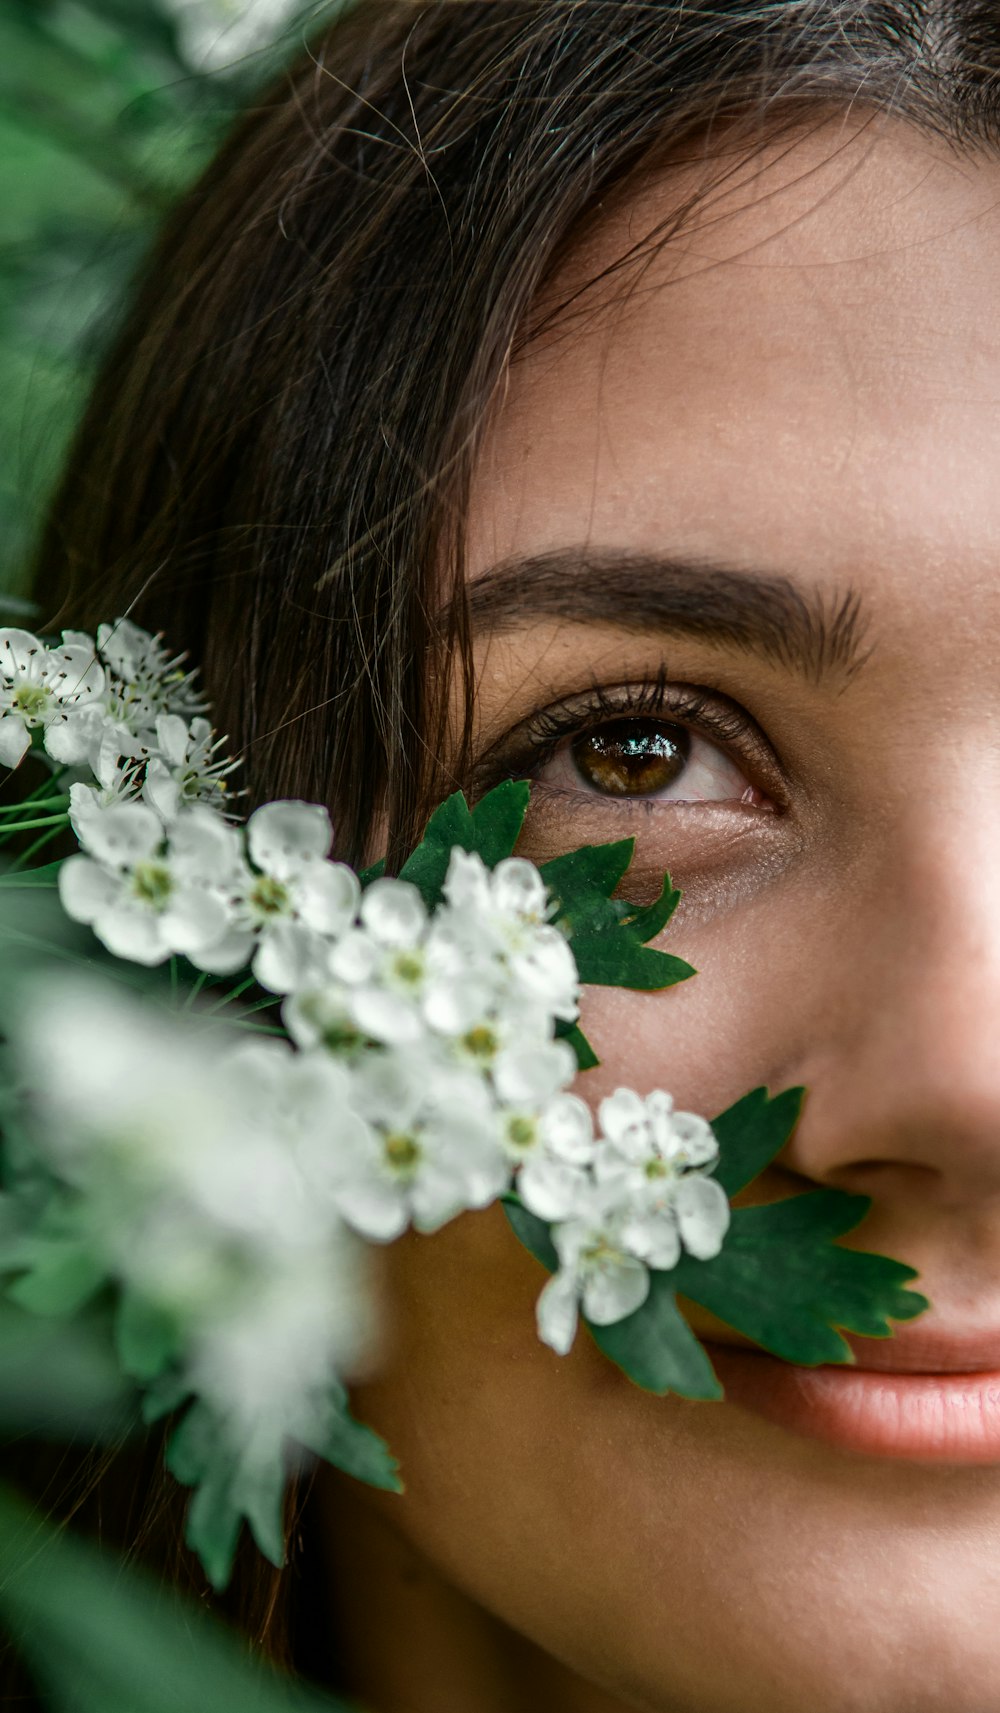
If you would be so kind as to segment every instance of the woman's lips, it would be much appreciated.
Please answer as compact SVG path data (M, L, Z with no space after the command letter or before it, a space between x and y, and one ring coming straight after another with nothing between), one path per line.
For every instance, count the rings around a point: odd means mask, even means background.
M932 1372L933 1345L921 1359L915 1343L899 1351L897 1368L891 1368L893 1341L849 1340L861 1363L878 1361L878 1366L824 1365L813 1369L792 1365L759 1351L713 1341L707 1346L728 1401L801 1435L870 1455L944 1464L1000 1464L1000 1366L955 1371L956 1354L939 1353L940 1368ZM875 1341L880 1347L869 1356L866 1349Z

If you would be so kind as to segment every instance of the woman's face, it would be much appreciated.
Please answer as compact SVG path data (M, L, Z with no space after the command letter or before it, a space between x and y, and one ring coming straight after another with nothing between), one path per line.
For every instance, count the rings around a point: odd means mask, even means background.
M894 121L834 121L745 164L656 261L595 286L518 360L477 475L467 570L482 628L477 657L481 781L530 775L539 782L522 851L538 860L581 843L636 837L630 896L649 896L668 868L685 897L662 943L697 966L697 978L661 994L589 990L582 1019L604 1062L577 1086L593 1102L620 1084L671 1090L681 1105L711 1115L757 1084L810 1089L800 1129L753 1199L828 1185L872 1197L872 1213L851 1241L913 1264L934 1309L911 1330L935 1330L960 1353L952 1366L1000 1368L1000 166L959 157ZM851 1450L725 1404L652 1397L627 1382L582 1334L568 1359L538 1342L532 1314L544 1276L493 1210L400 1245L386 1257L397 1308L392 1360L358 1402L401 1457L409 1493L383 1513L439 1577L606 1692L596 1705L713 1713L977 1713L1000 1704L1000 1462L967 1465ZM699 169L679 168L607 210L551 288L553 303L598 274L673 209Z

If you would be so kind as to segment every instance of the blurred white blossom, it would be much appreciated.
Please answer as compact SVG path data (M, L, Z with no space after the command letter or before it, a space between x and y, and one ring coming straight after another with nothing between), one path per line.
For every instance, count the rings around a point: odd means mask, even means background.
M270 45L293 20L309 10L302 0L165 0L176 21L182 55L191 66L200 70L223 69Z

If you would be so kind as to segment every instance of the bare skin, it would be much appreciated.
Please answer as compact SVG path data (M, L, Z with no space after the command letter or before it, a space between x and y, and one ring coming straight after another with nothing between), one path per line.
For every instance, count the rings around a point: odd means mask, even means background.
M559 616L528 615L480 646L478 705L484 751L539 708L603 687L697 684L750 717L780 760L777 771L739 737L701 736L697 801L684 801L685 774L666 796L610 796L575 769L568 738L543 758L524 853L539 858L584 842L636 835L635 895L669 868L686 897L663 942L699 968L698 978L660 996L589 991L583 1020L604 1061L578 1085L594 1101L620 1084L670 1088L681 1105L712 1114L756 1084L809 1086L805 1118L766 1187L774 1195L825 1184L873 1196L873 1212L852 1240L918 1267L936 1326L1000 1335L1000 487L1000 165L963 157L893 121L852 116L758 156L622 298L622 275L515 365L479 474L469 532L469 579L480 581L496 563L566 548L709 558L746 577L785 578L832 613L846 590L860 600L855 653L798 666L713 637L574 615L574 571ZM1000 1467L938 1467L817 1444L735 1407L650 1397L631 1385L582 1336L565 1360L541 1346L532 1326L541 1273L492 1210L386 1252L395 1328L387 1368L356 1400L401 1457L409 1488L402 1501L331 1492L332 1550L358 1689L382 1713L978 1713L1000 1701ZM586 281L671 210L683 171L609 207L552 292Z

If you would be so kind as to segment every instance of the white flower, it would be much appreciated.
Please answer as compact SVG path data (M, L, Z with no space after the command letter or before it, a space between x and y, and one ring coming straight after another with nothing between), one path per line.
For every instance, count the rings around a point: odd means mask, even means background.
M177 714L160 714L155 721L156 749L148 761L143 792L144 798L169 826L185 808L202 803L225 814L230 808L228 777L240 764L224 753L225 739L217 739L209 721L198 716L189 723Z
M330 1165L349 1133L363 1124L351 1107L348 1074L324 1056L295 1054L287 1045L254 1043L230 1049L232 1030L157 1018L95 986L63 981L40 988L16 1025L17 1051L38 1091L43 1147L51 1169L82 1196L89 1240L113 1278L168 1314L178 1329L178 1356L188 1381L239 1438L305 1431L338 1377L355 1373L371 1354L375 1329L364 1247L342 1222L332 1202Z
M74 764L87 758L92 742L92 711L105 690L105 673L95 656L93 643L75 633L66 633L69 639L51 650L26 630L0 629L0 764L16 768L30 745L32 731L40 729L47 752L57 763Z
M232 892L235 926L260 938L254 965L254 975L263 986L276 993L292 992L309 975L313 985L326 966L325 945L345 933L354 920L361 890L356 874L344 864L326 860L334 836L329 816L322 806L294 801L271 802L252 813L247 826L247 846L254 870L243 865Z
M644 1303L649 1291L649 1269L631 1253L623 1233L624 1211L596 1186L578 1217L552 1227L552 1238L561 1266L544 1287L537 1303L537 1323L540 1339L559 1354L566 1354L574 1342L580 1309L594 1325L607 1325L629 1316Z
M546 1008L554 1017L571 1022L578 1016L579 985L575 962L564 935L547 923L548 899L544 882L536 866L521 858L504 859L491 872L477 854L455 849L452 853L443 891L456 921L462 919L480 947L492 949L493 955L506 965L522 994Z
M592 1180L589 1169L594 1159L593 1123L588 1105L576 1096L563 1092L577 1072L574 1051L565 1042L537 1040L532 1044L508 1048L498 1058L493 1071L494 1088L502 1105L501 1140L510 1160L518 1169L516 1188L521 1199L532 1212L549 1222L573 1217L587 1201Z
M113 624L100 624L97 633L98 652L118 681L117 688L124 705L136 710L135 721L152 734L158 714L178 715L186 722L208 712L206 698L196 686L197 672L184 670L185 654L171 656L159 636L152 635L128 619L120 618Z
M230 915L224 900L214 888L239 857L238 834L206 810L193 810L173 828L169 845L164 847L164 828L155 812L142 803L122 803L103 809L89 807L77 824L86 853L69 857L59 871L59 893L64 908L73 919L90 924L103 944L116 956L146 965L157 965L174 953L184 954L202 968L225 972L239 967L241 947L229 944Z
M345 933L352 921L362 892L356 873L344 863L326 860L334 834L327 811L315 803L265 803L247 821L247 846L254 869L243 866L232 896L236 927L259 936L259 950L253 961L253 976L274 994L288 994L308 977L325 969L325 944Z
M356 1102L372 1128L346 1158L336 1202L345 1219L365 1236L378 1243L394 1239L411 1224L424 1233L434 1231L465 1209L485 1207L507 1189L511 1169L499 1141L495 1107L481 1078L453 1067L436 1064L420 1051L409 1055L401 1051L370 1053L356 1073Z
M405 881L387 878L374 882L361 898L359 923L329 952L329 974L342 985L344 1000L358 1028L372 1039L398 1045L418 1042L447 1007L451 1016L468 988L472 972L463 967L461 951L430 920L418 888Z
M718 1158L718 1145L709 1124L695 1114L674 1111L672 1098L662 1090L653 1091L645 1100L629 1089L620 1089L599 1104L599 1122L605 1139L596 1156L595 1170L598 1181L628 1210L623 1229L630 1251L653 1267L669 1269L677 1264L683 1247L700 1259L709 1259L719 1252L730 1221L729 1201L720 1183L706 1175Z
M177 21L181 50L187 62L198 69L217 70L233 65L246 56L267 47L296 14L303 11L305 0L166 0Z

